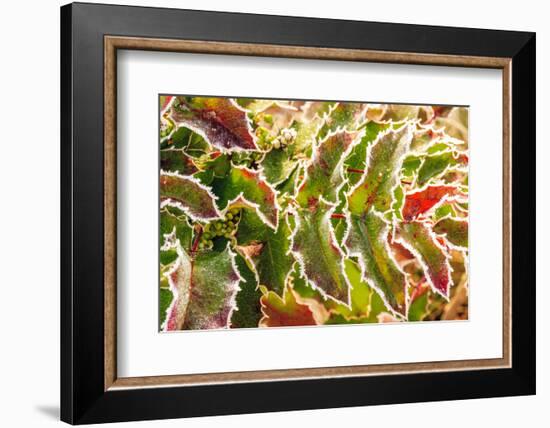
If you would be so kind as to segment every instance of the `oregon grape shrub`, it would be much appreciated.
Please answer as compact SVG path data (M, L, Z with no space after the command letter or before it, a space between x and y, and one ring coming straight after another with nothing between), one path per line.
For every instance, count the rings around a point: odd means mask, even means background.
M159 317L161 330L218 329L468 319L468 109L464 107L432 106L177 96L160 96L160 284Z

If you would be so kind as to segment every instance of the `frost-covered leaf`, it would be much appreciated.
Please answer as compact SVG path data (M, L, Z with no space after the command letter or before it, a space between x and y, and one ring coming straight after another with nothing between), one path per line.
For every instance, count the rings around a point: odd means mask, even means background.
M228 151L239 150L256 150L257 148L246 111L237 105L232 99L226 98L186 97L179 96L172 102L170 117L178 124L182 124L204 137L212 146Z
M407 278L396 262L389 247L388 240L389 226L381 216L372 209L360 215L349 214L349 228L343 244L349 255L358 258L362 271L362 280L368 283L377 290L390 308L397 313L406 315L406 296Z
M166 206L160 210L160 224L161 250L176 247L176 240L179 240L181 247L185 249L191 248L191 243L193 235L193 229L189 224L185 215L184 212L174 207Z
M200 168L200 172L193 175L204 185L211 186L215 178L225 178L228 174L231 168L231 162L229 158L226 154L220 154L219 152L215 152L202 157L195 162Z
M258 283L282 296L282 294L286 280L294 262L293 256L289 254L290 248L290 230L287 222L283 219L279 222L278 229L274 231L263 222L254 211L243 210L236 236L238 246L237 249L251 261L258 276Z
M454 186L449 186L441 185L439 186L429 186L422 190L411 192L406 195L404 205L402 209L402 215L405 221L411 221L432 208L443 201L445 197L450 196L455 194L458 189Z
M360 319L364 318L366 323L371 312L371 304L373 296L376 293L366 281L363 281L360 266L349 258L345 260L345 273L351 286L350 297L350 306L339 305L338 307L333 308L332 312L337 313L343 316L347 319L358 318Z
M344 256L337 242L333 232L330 218L332 206L321 198L317 204L306 209L300 208L294 211L295 228L292 238L292 251L300 265L302 271L310 282L324 293L344 303L349 305L349 284L344 272Z
M296 200L301 207L306 207L316 203L321 196L325 201L336 203L338 199L338 192L344 183L345 179L343 172L343 161L351 149L354 142L359 135L355 132L340 131L336 133L329 135L323 140L319 144L311 161L308 165L306 170L306 174L303 181L300 185Z
M327 117L324 125L320 131L319 136L320 138L324 138L330 133L341 130L355 131L358 127L365 119L365 115L367 106L361 103L339 102L331 109Z
M454 246L464 248L468 248L468 221L464 220L449 218L444 218L438 222L434 225L433 229L436 234L444 235L447 240Z
M208 188L199 183L195 178L188 176L184 176L174 173L161 172L160 181L160 197L163 205L175 205L181 208L190 216L195 219L204 220L216 219L220 216L215 204L215 197Z
M166 274L170 284L170 289L175 296L167 312L167 317L164 326L164 331L224 328L229 328L231 315L235 307L235 296L240 278L233 261L233 255L228 247L223 251L198 253L191 257L184 251L180 251L180 256L173 269Z
M408 310L407 321L421 321L426 315L428 311L428 304L429 288L421 285L420 285L411 293L411 301Z
M299 109L295 106L295 102L281 101L275 101L271 100L269 105L268 105L263 108L256 102L248 106L247 105L247 110L251 110L255 113L254 120L256 125L267 130L270 136L275 137L284 129L290 126L296 117L300 114Z
M193 158L197 158L212 151L212 148L208 142L200 135L185 126L180 126L174 133L170 135L170 138L164 139L161 143L160 150L173 149L182 149L184 153Z
M273 149L266 153L261 163L264 175L268 183L277 184L286 179L295 168L298 160L293 159L287 148L281 148L279 149Z
M169 149L165 150L160 150L160 159L161 169L165 171L170 171L175 172L181 175L189 175L193 174L199 170L194 163L191 157L187 156L183 150L175 149Z
M397 130L390 129L380 134L377 140L368 148L367 167L361 179L348 195L348 204L350 212L355 215L362 215L368 211L371 206L375 207L379 212L384 212L390 209L392 203L393 189L399 182L399 175L402 159L409 147L412 136L412 126L406 125Z
M279 194L285 195L294 195L297 188L299 184L299 180L301 172L302 172L302 168L300 164L298 164L291 173L285 180L278 184L276 188Z
M259 172L245 168L236 167L232 167L227 177L220 179L215 179L212 184L212 189L214 193L219 199L216 201L221 210L225 210L228 205L234 202L241 202L254 208L262 220L266 223L273 229L277 229L278 219L278 206L276 198L276 191L264 180Z
M345 165L347 169L349 182L353 185L359 181L366 166L367 156L367 148L375 141L381 131L388 129L389 125L387 124L383 124L371 121L364 126L365 132L360 141L352 149L345 161Z
M235 299L236 303L236 307L232 314L231 321L231 328L250 328L257 327L262 315L260 301L262 294L258 287L256 276L251 268L243 257L237 253L235 256L235 263L241 277L239 284L240 289L237 294Z
M431 179L440 175L446 171L450 167L467 162L467 157L448 151L428 156L427 155L418 171L417 181L419 186L423 186L425 184Z
M292 145L288 147L289 152L294 156L304 154L312 149L315 145L318 133L323 123L323 119L316 115L310 122L298 122L293 124L292 127L296 132L296 136Z
M284 293L282 298L272 291L267 291L260 300L264 317L260 320L259 327L266 327L304 326L322 324L324 323L325 313L322 306L313 302L308 304L298 300L298 297L291 288L285 288Z
M396 240L404 246L416 256L422 267L429 283L434 291L447 298L452 283L451 272L452 270L449 261L449 257L446 250L425 222L410 222L408 223L400 223L396 229L397 236Z

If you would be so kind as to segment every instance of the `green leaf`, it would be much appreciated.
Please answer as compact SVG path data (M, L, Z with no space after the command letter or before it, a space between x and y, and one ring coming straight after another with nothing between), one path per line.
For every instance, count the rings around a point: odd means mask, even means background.
M386 311L386 307L383 301L378 294L367 282L362 279L361 267L349 258L345 260L345 271L351 285L351 308L340 305L331 309L330 317L325 324L354 324L375 323L379 322L377 316L382 312Z
M295 292L290 288L285 288L284 293L282 298L272 291L266 291L260 300L264 317L260 320L259 327L305 326L308 325L315 325L324 323L325 315L322 306L313 302L307 303L299 301Z
M230 98L212 97L176 97L172 104L170 116L177 124L182 124L204 137L211 145L224 151L243 150L257 150L246 111Z
M428 311L428 298L429 292L424 291L421 295L417 297L410 303L408 311L408 315L407 320L410 321L422 321L425 316L427 315Z
M294 195L298 184L298 180L300 173L302 169L300 165L301 164L297 164L293 171L291 173L286 180L282 181L276 188L279 194L283 195L287 194L288 195Z
M451 151L446 152L434 155L428 156L425 158L418 172L417 182L419 186L423 185L432 178L437 176L446 170L449 166L457 164L452 152Z
M204 185L210 186L215 178L222 178L226 177L230 170L231 164L229 157L225 154L221 154L220 156L218 151L218 155L212 156L207 155L206 160L202 158L197 162L202 170L193 176L198 179Z
M276 192L267 182L263 180L259 172L245 168L235 167L234 165L231 169L227 177L222 179L215 179L212 184L212 190L218 198L217 203L221 210L225 210L230 205L235 203L254 208L264 223L268 224L274 231L277 227L278 221L278 206L276 198Z
M196 158L212 151L211 147L208 143L202 136L183 126L181 126L172 134L170 138L163 141L160 146L161 150L172 149L181 149L189 156Z
M345 160L345 164L348 170L348 176L349 182L354 185L361 179L362 175L361 171L365 170L366 164L368 147L375 141L381 131L388 129L389 125L370 121L365 126L365 133L358 144L355 145L349 155Z
M450 218L444 218L437 223L436 223L433 229L436 234L444 235L447 240L454 246L466 249L468 248L468 221Z
M189 249L191 245L193 233L193 229L189 224L185 215L184 212L174 207L167 206L160 210L160 228L161 248L175 247L177 238L180 242L180 245L185 249Z
M198 171L197 167L195 165L190 157L186 155L183 150L175 149L169 149L165 150L160 150L160 162L162 170L167 171L175 172L181 175L190 175Z
M184 251L180 251L180 256L173 269L166 273L170 284L170 289L175 297L167 311L167 318L163 327L164 331L229 328L232 313L235 308L235 297L240 279L234 264L233 255L228 246L221 252L206 252L196 253L192 258Z
M449 257L444 247L438 242L436 237L426 223L416 222L398 224L396 229L397 235L396 241L413 253L422 266L428 282L434 291L447 298L452 281L451 274L452 269L449 263Z
M221 217L214 202L216 198L209 189L198 182L195 178L161 171L160 182L160 197L162 202L161 206L170 205L176 205L185 211L185 213L194 219L201 220L209 220Z
M351 285L351 290L350 294L351 306L350 311L347 316L361 317L362 316L368 315L369 307L373 293L373 289L369 286L367 282L362 280L361 269L359 265L350 259L345 259L345 272Z
M394 188L400 181L399 174L402 158L409 148L412 136L412 126L406 125L397 130L390 129L380 134L377 140L369 147L368 154L367 167L361 179L348 195L348 204L350 212L355 215L362 215L368 211L371 205L381 212L385 212L391 208Z
M261 163L263 174L268 182L272 184L277 184L287 179L297 164L297 161L293 159L288 150L282 148L280 149L273 149L266 153L264 158Z
M381 216L371 209L370 211L361 215L350 215L348 233L344 241L344 245L349 255L358 258L362 272L362 279L376 289L391 310L402 315L406 315L406 296L407 278L396 262L392 255L387 241L389 230L389 226Z
M332 108L327 117L324 125L319 134L319 138L325 138L328 134L336 131L345 130L352 131L356 130L361 123L365 120L366 104L345 102L339 102Z
M263 293L256 287L258 286L255 274L241 255L236 254L235 260L237 268L242 279L239 283L239 290L236 295L236 304L237 308L233 312L231 319L231 328L250 328L257 327L262 315L261 310L260 299Z
M168 289L164 288L160 288L159 293L159 326L163 325L166 319L168 309L173 299L173 293Z
M296 136L293 143L288 148L289 152L292 156L303 155L307 155L307 152L310 152L315 145L316 139L320 129L323 123L323 119L316 115L310 122L296 122L291 126L296 132Z
M342 251L338 245L333 232L330 218L332 206L320 198L318 204L307 209L298 208L294 211L294 218L296 225L292 238L292 251L300 265L302 271L311 282L324 293L344 303L349 305L349 284L344 272L344 259Z
M413 155L409 155L403 160L401 173L405 177L413 177L422 163L422 159L418 156Z
M343 162L356 139L358 135L356 132L341 131L330 135L322 141L319 144L312 159L308 165L306 171L306 175L299 189L298 196L295 198L299 205L305 208L315 203L321 196L326 202L336 203L338 200L338 193L345 180L343 173Z
M251 261L258 276L259 285L260 284L280 295L282 294L287 276L294 263L293 257L289 254L290 248L290 229L286 221L281 220L276 231L274 231L263 222L254 211L243 210L236 236L238 246L237 249Z
M452 217L456 216L456 212L453 208L452 204L446 203L436 208L436 209L432 217L434 221L437 221L445 217Z

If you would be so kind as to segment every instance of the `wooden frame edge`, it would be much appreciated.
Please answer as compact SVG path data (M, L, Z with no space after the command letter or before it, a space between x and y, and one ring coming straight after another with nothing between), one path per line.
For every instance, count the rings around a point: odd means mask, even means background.
M104 39L104 201L104 282L104 391L111 390L232 383L293 380L319 378L359 377L378 375L391 375L428 372L459 371L474 369L489 369L510 368L512 360L511 261L511 190L512 182L511 159L511 89L512 75L511 58L428 54L347 49L242 43L112 36L106 35ZM117 49L160 51L312 59L448 66L502 69L503 73L503 354L502 358L415 363L272 370L181 375L117 378L116 373L116 58Z
M116 47L106 39L104 45L104 175L104 294L104 389L106 390L116 381L116 264L116 192L117 188L116 171Z

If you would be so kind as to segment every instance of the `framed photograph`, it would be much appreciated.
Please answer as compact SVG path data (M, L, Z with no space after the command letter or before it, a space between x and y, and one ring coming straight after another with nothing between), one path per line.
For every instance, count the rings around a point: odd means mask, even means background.
M61 252L61 420L76 424L535 394L535 33L75 3L61 7Z

